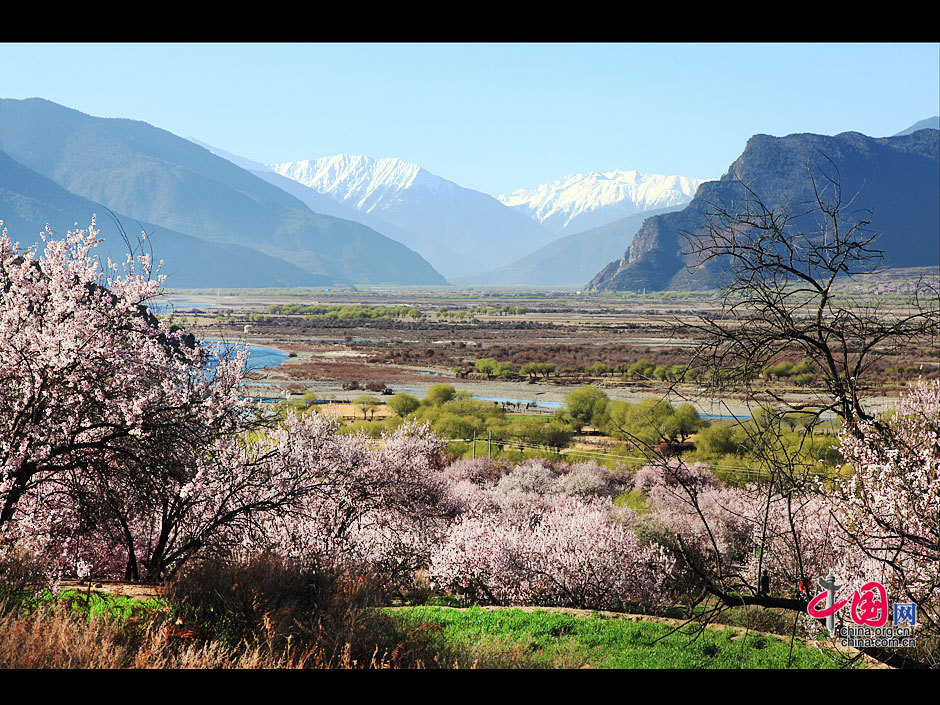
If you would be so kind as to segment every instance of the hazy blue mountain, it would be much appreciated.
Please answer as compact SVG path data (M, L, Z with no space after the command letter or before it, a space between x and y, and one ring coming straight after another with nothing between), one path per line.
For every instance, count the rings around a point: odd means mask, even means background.
M922 129L931 129L940 130L940 116L935 116L921 120L908 128L893 136L902 136L914 133Z
M825 157L830 158L841 176L843 201L853 200L851 209L875 209L870 229L881 234L876 244L884 253L885 265L900 267L940 264L940 132L928 128L905 136L874 138L853 132L832 136L797 134L779 138L760 134L751 138L742 154L720 180L702 183L692 201L684 210L646 219L622 259L609 263L587 286L592 290L689 290L713 288L720 283L725 267L719 259L701 267L686 250L683 234L702 230L709 202L731 204L744 198L742 182L749 185L768 206L805 203L813 199L812 185L807 173L806 160L814 164L814 173L818 178L820 169L833 175L834 170Z
M602 226L562 237L510 264L484 273L452 278L455 284L491 286L527 285L532 286L581 286L611 259L617 257L629 246L642 223L651 216L681 210L684 205L652 210L628 216Z
M269 165L280 174L332 198L343 205L395 226L404 243L418 252L448 277L463 275L507 264L554 240L557 236L523 213L502 204L494 197L459 185L429 172L418 165L394 158L375 159L367 156L342 154L329 157Z
M507 220L512 217L486 197L430 174L418 166L394 159L381 160L344 156L270 166L239 156L190 137L192 141L302 200L314 211L358 221L389 237L415 248L445 272L467 270L472 266L467 249L477 247L481 263L491 264L505 258L511 236L480 247L481 235L464 237L459 246L447 242L433 225L447 222L464 201L478 205L480 212L468 216L468 229L482 219L482 212L496 212ZM469 285L496 285L579 286L628 245L645 216L677 210L687 203L699 181L675 177L645 176L630 171L568 178L549 194L552 198L541 198L536 205L551 212L544 216L548 219L564 211L569 232L573 223L598 219L605 225L552 241L509 264L480 273L449 275L452 282ZM378 217L384 213L419 230L431 229L422 237ZM540 222L535 206L529 210L506 202L509 197L497 197L500 202ZM674 207L653 209L649 203L679 199ZM613 215L620 209L632 214L626 218ZM415 203L427 207L424 213L418 212ZM518 230L519 218L514 218L512 227ZM560 224L555 230L562 234L566 228ZM449 194L442 208L441 194ZM539 240L545 240L545 231L539 231ZM494 234L487 232L484 236L492 240ZM684 197L681 187L691 191Z
M315 213L301 201L234 164L185 139L140 121L92 117L42 99L0 100L0 149L27 167L51 179L69 191L132 217L212 242L249 247L291 263L307 271L360 283L441 284L447 283L419 254L359 223Z
M155 262L165 261L160 273L167 275L166 287L182 288L225 287L335 286L343 284L332 278L310 273L291 264L246 247L213 243L113 213L133 242L142 229L148 234L147 243L152 249ZM4 152L0 152L0 216L10 238L25 248L41 243L40 234L48 223L54 233L61 235L76 226L88 229L93 215L97 215L97 226L105 242L99 246L99 254L121 261L128 250L110 213L100 204L69 192L51 180L21 165Z

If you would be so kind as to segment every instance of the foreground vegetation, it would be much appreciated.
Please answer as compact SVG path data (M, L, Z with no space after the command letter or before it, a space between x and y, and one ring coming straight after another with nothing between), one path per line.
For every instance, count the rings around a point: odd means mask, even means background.
M597 613L585 616L575 616L543 610L529 611L514 609L486 610L478 607L462 610L437 607L417 607L399 611L415 626L429 624L440 625L447 641L480 650L487 648L526 654L532 666L561 668L672 669L720 669L835 668L840 664L830 656L798 642L791 645L788 640L762 634L741 634L731 629L699 631L693 627L676 628L670 625L624 619Z
M390 396L361 395L352 402L364 418L342 423L342 434L364 433L376 439L408 422L427 422L434 433L448 440L447 452L452 459L485 456L509 463L519 463L534 457L572 462L592 460L609 468L638 468L662 454L681 455L685 461L707 465L722 481L733 485L760 479L765 460L762 456L767 430L772 425L779 452L800 461L807 472L827 477L837 474L845 462L836 445L840 424L793 412L777 420L772 409L758 409L753 418L736 421L703 419L690 403L675 405L654 396L637 403L610 400L603 388L583 386L566 394L564 405L551 415L526 413L522 405L480 401L446 383L432 385L422 400L402 391ZM289 412L318 413L315 395L309 392L296 399L276 405L283 419ZM595 442L595 449L575 448L578 440ZM384 405L390 414L375 420L375 411Z
M340 431L337 423L302 409L286 409L283 416L259 414L241 395L245 353L209 365L209 354L192 336L150 316L145 305L160 286L145 274L102 272L93 231L72 233L36 257L0 236L0 585L7 615L7 664L22 664L17 654L40 654L27 663L49 664L96 652L94 642L111 643L118 665L450 666L522 663L515 641L483 656L429 623L407 624L379 608L395 600L420 603L430 596L457 596L468 604L640 611L657 615L676 608L706 623L738 608L788 611L791 641L825 634L808 613L817 577L834 570L853 600L873 605L877 584L881 616L887 618L888 596L917 607L918 650L893 655L917 665L939 664L938 469L937 420L940 416L940 383L921 384L902 399L892 417L878 418L865 406L856 377L830 354L821 370L832 393L810 416L782 400L737 429L710 438L692 410L657 401L630 406L607 400L591 386L570 395L563 413L549 420L516 419L536 432L555 427L563 441L540 443L560 451L566 436L591 425L646 453L636 468L533 458L517 464L483 457L457 460L443 450L468 418L488 424L506 420L439 384L421 404L399 397L396 426L377 437ZM121 578L164 586L167 608L142 617L73 615L78 596L35 607L37 585ZM683 448L696 433L717 449L728 447L764 471L757 480L725 481L701 463L689 463ZM753 335L751 369L770 363L765 338L781 331L750 320L729 333L716 320L716 370L736 369L726 345L739 329ZM819 478L815 420L827 411L843 422L831 439L848 471ZM96 635L70 644L71 620L96 625ZM932 312L915 315L910 326L932 335ZM864 349L853 371L866 372ZM885 332L906 340L904 326ZM50 645L45 633L64 638Z
M705 630L625 619L598 613L575 616L544 610L425 607L379 608L375 587L365 575L356 579L263 559L237 567L206 564L170 585L164 598L146 600L89 591L46 592L37 600L0 603L0 668L586 668L715 668L720 669L833 668L847 665L835 656L783 637L731 629Z

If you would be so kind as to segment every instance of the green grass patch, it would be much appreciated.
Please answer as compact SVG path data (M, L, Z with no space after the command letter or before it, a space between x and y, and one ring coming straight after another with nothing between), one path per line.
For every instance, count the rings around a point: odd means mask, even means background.
M123 622L149 616L155 611L167 607L164 601L154 598L144 600L130 596L74 589L57 592L46 590L37 601L36 606L41 607L45 606L50 607L56 604L68 606L73 612L85 615L87 619L96 618L105 618Z
M613 501L615 506L630 508L638 514L646 514L650 512L649 503L647 496L641 489L633 489L624 492L617 496Z
M428 624L438 625L449 643L474 650L483 658L494 653L523 653L529 666L549 668L684 669L806 669L837 668L841 665L832 657L795 641L791 653L789 641L761 634L742 636L732 629L695 631L688 627L671 635L672 627L657 623L629 621L596 613L590 616L579 617L539 610L531 612L511 608L487 610L476 607L462 610L433 607L416 607L396 610L396 614L415 625Z

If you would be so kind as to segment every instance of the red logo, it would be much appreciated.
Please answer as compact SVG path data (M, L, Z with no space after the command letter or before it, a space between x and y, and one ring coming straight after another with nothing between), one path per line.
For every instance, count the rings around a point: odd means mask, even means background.
M862 586L861 590L855 590L851 597L851 616L853 621L860 626L883 627L888 621L888 604L886 591L882 583L871 581ZM814 618L823 619L835 614L848 603L850 599L834 600L832 606L826 607L825 603L830 592L825 590L814 597L807 607L808 614ZM824 605L821 609L820 604Z

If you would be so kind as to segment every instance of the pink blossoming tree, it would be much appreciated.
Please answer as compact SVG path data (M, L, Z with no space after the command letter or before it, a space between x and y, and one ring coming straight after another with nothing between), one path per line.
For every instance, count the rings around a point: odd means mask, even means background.
M458 509L441 469L443 442L431 434L426 425L406 422L377 441L362 434L340 435L336 421L321 416L289 414L283 425L267 434L259 443L272 446L268 459L275 475L298 490L292 493L292 501L267 514L234 539L240 540L242 556L267 551L294 558L313 559L332 567L368 569L382 576L390 590L410 588L416 572L426 566L434 543L438 542Z
M0 240L0 461L0 537L22 537L27 524L52 543L55 526L83 536L94 565L105 565L122 551L126 578L140 578L142 560L153 577L163 574L168 540L176 533L174 494L192 481L206 450L241 427L242 403L237 395L245 354L221 360L210 370L210 353L182 331L173 332L145 307L158 293L163 278L154 277L150 256L128 257L122 264L100 261L95 255L99 239L94 220L90 229L71 231L61 240L46 232L43 252L20 251L3 230Z
M890 418L883 422L861 424L854 433L847 430L840 437L840 450L854 469L853 475L837 484L834 499L842 513L840 525L853 550L885 566L893 593L898 600L919 604L922 623L936 634L940 634L940 380L920 384L903 397Z

